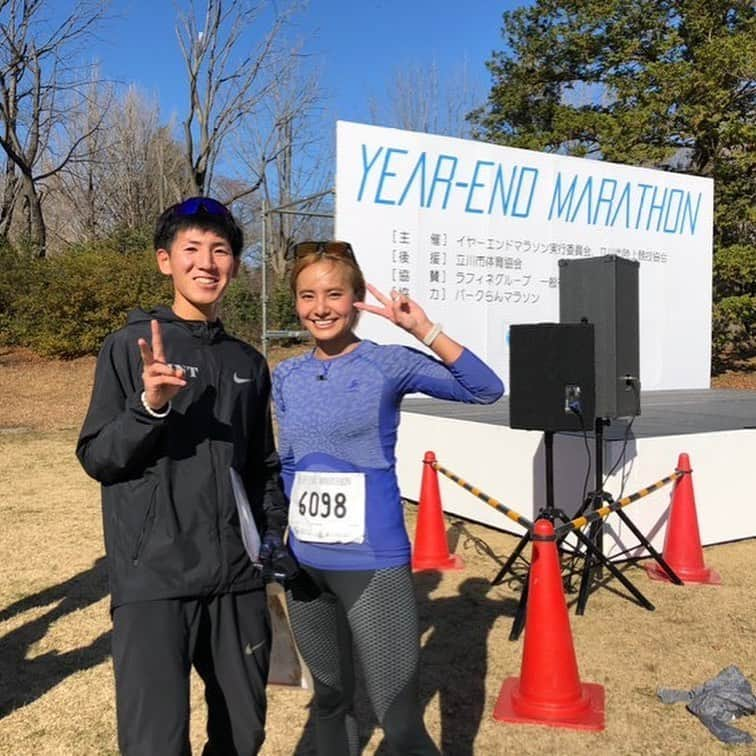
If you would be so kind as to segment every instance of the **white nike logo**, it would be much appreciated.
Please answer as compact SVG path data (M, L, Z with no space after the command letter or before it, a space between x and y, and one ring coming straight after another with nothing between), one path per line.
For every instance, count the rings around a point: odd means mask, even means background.
M265 641L263 641L258 643L253 646L248 643L245 648L245 654L250 655L254 653L258 649L265 645Z
M242 384L247 383L252 381L252 378L243 378L238 376L236 372L234 372L233 377L233 381L238 384Z

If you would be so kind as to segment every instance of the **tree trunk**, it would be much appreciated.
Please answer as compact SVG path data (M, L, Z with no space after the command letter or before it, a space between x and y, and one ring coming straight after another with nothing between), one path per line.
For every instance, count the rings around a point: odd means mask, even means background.
M16 188L18 182L14 163L9 159L7 159L3 187L2 197L0 200L0 241L7 241L9 237L13 214L16 196Z
M32 177L26 174L22 174L21 181L25 204L27 228L27 236L31 253L38 258L46 258L46 231L41 204L41 199L36 190Z

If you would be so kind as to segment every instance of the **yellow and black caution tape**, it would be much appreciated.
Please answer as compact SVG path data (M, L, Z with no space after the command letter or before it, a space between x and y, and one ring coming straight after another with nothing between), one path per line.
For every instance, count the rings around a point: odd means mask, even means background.
M556 538L562 538L574 530L580 529L590 523L603 518L616 511L646 496L671 482L675 481L687 473L679 471L678 471L640 490L633 494L618 500L598 509L593 510L582 516L560 526L556 530Z
M464 480L442 466L437 462L430 463L434 469L443 474L469 492L526 529L531 530L533 526L532 522L523 516Z

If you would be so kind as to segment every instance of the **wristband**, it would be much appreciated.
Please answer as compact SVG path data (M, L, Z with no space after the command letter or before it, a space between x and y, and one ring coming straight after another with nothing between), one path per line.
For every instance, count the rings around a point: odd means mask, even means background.
M161 411L157 411L151 408L148 403L146 397L146 393L144 390L141 394L141 402L145 410L150 416L161 419L167 417L171 410L171 404L170 400L165 406L165 409Z
M422 340L422 341L426 346L430 347L433 342L442 331L443 326L439 323L435 323L430 330Z

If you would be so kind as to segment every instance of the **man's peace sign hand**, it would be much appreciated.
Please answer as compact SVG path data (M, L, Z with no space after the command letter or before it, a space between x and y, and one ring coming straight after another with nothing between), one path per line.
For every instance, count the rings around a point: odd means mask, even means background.
M138 339L138 344L143 364L143 380L146 402L154 410L160 410L173 399L186 384L183 369L169 365L166 361L159 321L152 319L151 324L151 345L147 340L142 338Z

